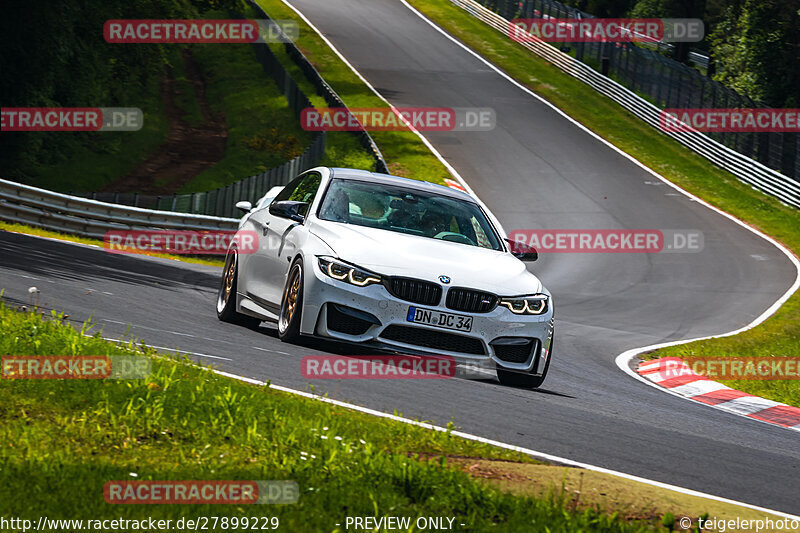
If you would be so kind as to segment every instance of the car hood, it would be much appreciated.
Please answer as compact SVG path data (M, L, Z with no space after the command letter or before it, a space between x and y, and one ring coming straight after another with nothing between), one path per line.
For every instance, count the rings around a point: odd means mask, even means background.
M527 295L542 292L542 286L537 277L527 271L525 264L508 253L440 240L404 234L378 229L334 222L316 220L308 230L335 251L338 258L383 275L410 277L440 283L439 277L443 275L451 278L451 286L465 287L488 291L503 296Z

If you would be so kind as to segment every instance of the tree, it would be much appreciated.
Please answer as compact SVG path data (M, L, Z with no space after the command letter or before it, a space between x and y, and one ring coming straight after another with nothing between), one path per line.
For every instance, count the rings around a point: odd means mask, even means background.
M704 20L706 13L706 0L639 0L631 11L630 16L634 18L695 18ZM675 42L674 47L673 58L680 62L687 63L690 47L693 43L687 42Z
M743 0L729 5L722 20L711 35L712 51L716 66L715 79L735 90L771 107L798 107L800 103L800 0Z

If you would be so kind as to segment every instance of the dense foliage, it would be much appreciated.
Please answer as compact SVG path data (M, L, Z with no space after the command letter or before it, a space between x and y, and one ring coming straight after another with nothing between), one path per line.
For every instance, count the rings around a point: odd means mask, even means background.
M800 0L563 0L564 3L600 17L626 17L702 18L706 25L706 40L693 46L709 50L712 61L712 77L736 91L768 106L793 108L800 106ZM675 59L686 61L688 46L678 45L675 52Z
M800 106L800 0L734 0L727 6L723 18L711 35L712 48L717 67L715 79L749 97L773 107L783 107L792 108Z
M166 49L161 45L128 45L107 43L103 36L104 22L111 19L193 18L209 8L236 9L240 0L138 0L134 2L110 2L106 0L85 0L32 2L17 0L4 4L4 13L0 20L0 49L2 53L3 74L0 78L0 104L4 107L138 107L142 96L163 73L167 62ZM0 169L4 176L25 180L26 169L32 165L58 161L67 156L79 145L110 149L119 135L84 133L63 134L55 133L13 133L5 132L0 145Z

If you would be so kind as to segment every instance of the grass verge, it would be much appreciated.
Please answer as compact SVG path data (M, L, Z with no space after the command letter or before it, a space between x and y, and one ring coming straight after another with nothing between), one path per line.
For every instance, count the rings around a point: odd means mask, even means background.
M320 162L321 166L352 168L373 171L375 167L375 161L370 154L361 145L357 137L351 132L329 131L326 135L326 149L323 158ZM282 44L272 43L270 47L272 51L303 92L309 99L315 108L326 108L327 104L324 99L316 94L316 89L303 72L289 56ZM362 85L364 91L369 90Z
M0 486L1 516L64 518L174 519L207 516L278 516L282 531L336 531L346 516L453 516L469 531L649 531L681 514L698 517L710 508L721 515L749 515L747 510L646 487L636 512L617 513L591 494L603 495L631 482L578 470L538 464L527 456L453 436L367 415L334 405L236 381L183 360L161 354L136 343L117 344L102 340L87 322L76 332L60 315L13 311L0 302L0 353L7 355L135 355L152 358L152 373L144 380L0 380ZM188 505L107 505L102 490L108 480L296 480L302 493L297 504L267 507ZM500 487L488 472L513 484ZM574 499L584 489L583 503ZM669 502L669 512L658 502Z
M192 55L205 76L207 84L206 95L213 112L224 114L228 134L224 158L194 178L183 187L181 192L201 192L218 188L280 165L302 154L312 140L311 134L303 130L283 94L272 79L268 77L257 60L252 45L212 45L193 45ZM221 13L217 18L226 18Z
M206 97L212 112L224 115L228 134L224 158L189 181L179 192L187 193L212 190L280 165L302 154L311 142L311 134L302 128L281 91L257 61L252 45L191 45L192 56L206 81ZM69 192L96 191L131 171L134 167L166 142L169 129L165 114L158 80L154 77L144 93L136 95L136 101L125 104L141 108L144 113L144 126L139 132L104 132L79 135L88 136L102 136L103 143L76 144L70 157L55 164L41 165L32 171L36 185L50 190ZM177 88L175 102L187 124L194 127L202 125L203 117L195 87L187 72L187 67L178 47L169 48L166 58ZM331 136L327 155L330 162L336 161L362 168L372 168L373 161L353 136L339 133ZM204 16L226 19L227 13L211 11Z
M449 466L458 466L458 455L492 459L491 471L504 472L496 465L503 460L524 469L542 467L507 452L408 426L393 426L393 422L235 382L183 363L158 359L153 376L144 382L0 382L0 416L4 422L0 431L0 474L5 480L0 489L11 516L63 516L66 507L71 515L141 517L144 511L136 507L108 508L101 498L102 484L109 479L129 479L132 472L140 479L296 479L304 490L297 506L269 509L290 530L328 530L345 515L463 516L471 531L548 529L552 531L598 530L621 531L658 527L660 510L632 518L632 524L615 514L608 515L592 498L574 504L575 481L561 482L562 492L552 492L553 482L539 492L528 483L518 483L515 490L497 490L493 479L488 484ZM17 322L4 307L0 329L11 333L0 340L1 353L41 354L46 353L125 353L134 347L120 347L61 330L59 326L32 315ZM149 516L251 515L245 508L172 507L147 508ZM411 168L425 170L426 162L399 158L399 175ZM48 487L48 493L19 498L30 487ZM73 496L75 485L96 497ZM452 458L418 461L417 455ZM92 457L90 465L75 458ZM415 175L433 179L434 172ZM347 100L350 106L368 106Z
M796 254L800 251L800 212L746 185L733 176L654 129L587 85L570 76L445 0L408 0L414 7L462 42L496 65L518 81L555 105L577 121L674 183L776 239ZM800 294L796 293L776 314L760 326L734 337L706 340L656 351L646 355L647 358L702 356L760 357L793 356L800 354ZM800 407L800 381L736 381L726 383L736 389Z
M48 133L39 133L43 138L48 135L60 135L73 136L75 141L68 156L64 154L58 161L34 165L28 170L29 178L26 182L44 189L65 192L82 192L99 190L108 183L128 173L140 162L166 142L169 128L163 107L160 87L157 79L153 77L141 94L137 94L135 100L116 103L114 107L137 107L143 111L143 128L136 132Z
M272 19L293 20L299 24L301 34L295 44L320 73L328 84L336 91L349 108L388 108L387 104L366 87L358 77L298 15L279 0L256 0ZM444 179L452 176L413 131L378 131L370 133L382 152L392 174L442 184ZM295 74L300 71L285 61L281 61L291 69L294 78L299 81L303 76ZM328 107L320 97L311 101L315 106ZM313 89L305 90L312 86L308 84L301 87L308 96L315 94ZM328 163L332 166L344 166L340 160L334 159ZM274 50L282 57L276 46Z

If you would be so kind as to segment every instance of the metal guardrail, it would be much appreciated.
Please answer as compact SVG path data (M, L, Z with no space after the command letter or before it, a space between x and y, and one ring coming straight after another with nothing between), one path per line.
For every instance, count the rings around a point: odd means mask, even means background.
M303 171L318 166L324 155L327 135L325 131L312 133L312 141L302 154L279 166L223 187L204 192L164 195L143 195L131 193L101 192L77 193L77 195L98 200L158 210L187 212L222 217L233 217L237 215L234 203L245 200L254 203L268 190L275 185L284 185ZM299 119L304 109L313 105L266 43L253 43L253 47L257 59L264 71L275 83L286 99L290 108Z
M507 1L504 8L497 5L495 12L506 17L533 18L556 19L593 19L597 17L556 0L524 0L516 5ZM688 53L688 62L705 69L709 69L710 57L700 49L690 49ZM675 46L669 42L660 41L656 42L644 42L636 43L641 46L661 53L674 51ZM496 0L483 0L482 5L489 7L492 3L497 4ZM593 43L597 46L602 43ZM583 60L579 55L578 60ZM589 43L580 43L584 45Z
M238 219L146 209L102 202L54 192L6 180L0 179L0 220L102 240L106 232L113 230L193 230L197 231L234 230L238 229Z
M285 184L305 170L318 166L325 149L326 133L321 132L303 154L284 164L218 189L203 192L167 195L144 195L133 193L98 192L90 193L74 193L78 196L110 203L167 211L202 214L220 217L236 217L238 212L235 207L235 203L245 200L254 203L273 186Z
M764 108L764 105L711 78L685 63L675 60L662 53L675 48L672 44L661 41L656 43L608 42L561 42L554 46L646 99L659 108ZM800 182L800 133L788 131L769 132L713 131L704 133L708 137L795 180ZM504 18L581 19L597 18L556 0L476 0ZM704 68L708 70L708 56L699 56L696 51L689 53L688 59L705 57Z
M662 110L615 81L605 76L546 42L534 38L517 43L608 97L650 125L694 151L720 167L730 172L742 181L776 198L789 205L800 208L800 183L718 142L699 132L664 132L659 127L659 117ZM504 34L508 34L509 20L495 13L473 0L449 0L455 5Z
M317 166L325 151L326 132L314 133L312 143L303 154L280 166L216 190L199 193L152 196L129 193L90 193L93 199L54 192L6 180L0 179L0 220L102 240L106 232L113 230L145 230L149 229L209 231L218 230L234 230L238 228L238 218L224 218L236 215L235 203L244 199L254 203L273 186L285 184L306 169ZM299 116L303 109L313 106L266 44L259 43L254 45L259 62L282 90L295 114ZM342 100L291 41L285 39L287 52L314 85L320 95L331 106L346 107ZM367 131L363 128L355 133L374 159L377 172L388 173L387 165L379 149ZM256 3L250 3L263 19L270 18ZM145 205L154 209L139 206Z

